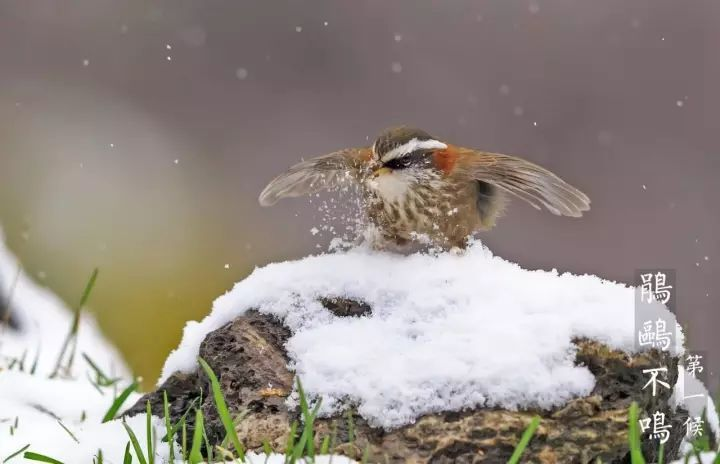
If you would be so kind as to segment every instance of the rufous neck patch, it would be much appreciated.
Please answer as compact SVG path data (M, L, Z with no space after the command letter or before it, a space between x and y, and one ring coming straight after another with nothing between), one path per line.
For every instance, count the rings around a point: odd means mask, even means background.
M443 173L448 174L453 170L457 161L458 155L457 150L452 145L448 145L448 147L444 149L435 151L433 154L433 158L436 168L442 171Z

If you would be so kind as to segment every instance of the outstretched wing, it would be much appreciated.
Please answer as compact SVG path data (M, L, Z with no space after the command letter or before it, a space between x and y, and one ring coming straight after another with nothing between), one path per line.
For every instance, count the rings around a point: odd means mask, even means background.
M459 163L457 167L465 170L467 175L475 179L487 182L524 200L537 209L541 209L541 205L554 214L575 217L581 217L583 212L590 209L590 199L581 191L569 184L547 169L525 160L508 155L489 153L457 146Z
M260 194L259 201L262 206L269 206L274 204L280 199L286 197L297 197L335 188L358 179L364 163L368 161L372 154L370 148L349 148L307 160L292 166L289 170L273 179Z

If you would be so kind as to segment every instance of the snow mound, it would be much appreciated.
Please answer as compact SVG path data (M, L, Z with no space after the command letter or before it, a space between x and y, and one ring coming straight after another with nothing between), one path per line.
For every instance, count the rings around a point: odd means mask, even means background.
M32 279L23 272L21 266L4 244L4 237L0 229L0 301L4 304L8 302L13 319L17 321L19 329L13 330L0 326L0 368L19 359L24 359L28 367L37 359L37 372L41 374L51 374L65 338L70 330L72 314L62 300L49 290L36 284ZM129 370L119 353L102 335L93 317L84 312L81 317L77 340L77 353L87 353L106 373L124 377L129 375Z
M292 369L299 375L309 396L323 398L322 414L334 412L343 400L357 403L359 413L376 426L391 428L413 422L418 416L443 410L460 410L467 407L548 408L589 393L594 385L594 378L587 368L573 365L576 348L571 341L574 337L587 337L628 352L634 349L634 288L588 275L560 274L556 271L526 270L493 254L477 243L460 255L451 253L402 256L359 249L268 265L255 271L214 303L211 314L200 322L188 322L180 346L167 358L159 384L176 371L193 372L199 347L205 335L252 308L280 317L293 333L287 344ZM360 318L342 318L331 314L317 299L321 297L338 297L362 300L373 308L372 315Z

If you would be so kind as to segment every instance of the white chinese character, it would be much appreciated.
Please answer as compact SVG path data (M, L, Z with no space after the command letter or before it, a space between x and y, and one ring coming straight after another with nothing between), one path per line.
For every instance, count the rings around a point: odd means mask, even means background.
M653 321L649 320L643 323L642 331L638 331L638 342L640 346L648 346L655 347L655 333L653 330Z
M687 363L686 366L686 370L691 377L696 377L696 374L703 373L703 367L700 363L701 355L688 355L686 359Z
M653 289L653 280L652 282L653 274L651 273L647 273L645 274L641 274L642 285L641 286L641 301L645 301L646 297L649 304L653 301L654 292Z
M670 289L674 288L666 283L667 277L665 273L659 271L654 275L651 273L640 274L642 282L641 287L641 301L646 301L650 303L655 300L663 304L667 304L671 297Z
M671 296L670 289L672 289L672 285L666 285L666 274L661 272L657 272L655 276L655 286L654 295L656 300L663 304L665 304L669 301Z
M688 417L684 424L686 428L686 435L691 438L699 437L703 435L703 425L704 423L701 417Z
M665 424L665 414L658 411L653 414L653 431L650 437L659 439L660 443L663 444L667 442L669 438L670 434L668 429L671 428L671 424Z
M652 396L655 397L657 392L657 385L658 383L668 389L670 389L670 385L668 383L658 379L658 374L661 372L667 373L667 367L662 367L660 368L644 369L642 373L650 373L651 377L649 381L642 388L643 390L652 384Z
M659 318L656 322L655 342L654 346L658 348L662 351L669 349L671 340L670 339L671 333L666 330L666 320Z
M644 433L650 428L652 419L652 418L647 417L649 418L645 418L639 419L639 423L641 428L641 433Z

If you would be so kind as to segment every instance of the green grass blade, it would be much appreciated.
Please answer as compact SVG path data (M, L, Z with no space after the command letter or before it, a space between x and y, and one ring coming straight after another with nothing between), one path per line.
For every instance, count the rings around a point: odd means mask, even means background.
M325 436L321 444L320 451L320 455L327 455L329 450L330 442L330 436L328 435L329 436Z
M347 412L348 437L349 443L353 443L355 439L354 426L353 413L352 409L348 409Z
M172 426L172 428L169 433L164 436L161 441L166 442L168 441L168 436L177 434L180 430L181 425L186 419L189 413L195 408L197 403L199 403L198 398L194 398L188 405L187 408L176 424Z
M132 459L132 454L130 452L130 447L131 445L129 441L128 441L126 445L124 455L123 464L132 464L133 458Z
M138 389L139 383L138 379L135 379L131 384L122 391L120 395L116 397L108 410L103 418L102 423L104 423L114 419L117 413L121 407L130 395Z
M184 416L181 421L181 433L182 431L181 438L182 438L181 443L181 451L182 455L181 457L183 461L188 461L187 446L187 432L186 421Z
M645 460L642 454L640 438L639 423L638 406L636 402L633 402L630 407L628 416L629 424L629 444L631 455L631 464L645 464Z
M361 461L361 464L366 464L369 462L370 456L370 446L371 445L367 444L364 450Z
M95 268L82 294L79 305L73 310L73 317L70 330L64 341L56 362L51 378L57 376L62 366L63 360L71 344L73 347L69 355L67 363L65 367L69 370L72 366L74 359L76 345L75 341L79 327L80 316L82 308L85 306L94 287L99 272L99 268Z
M296 379L297 388L300 400L300 406L303 419L303 431L301 437L301 444L306 445L307 449L307 453L310 458L314 458L314 451L313 414L309 411L309 407L306 394L305 393L300 380L298 376ZM295 454L296 458L300 458L304 450L301 447ZM300 456L296 455L300 452Z
M75 442L79 444L80 443L76 436L66 427L60 419L57 419L57 422L63 429Z
M171 421L169 409L169 404L166 390L163 390L163 408L165 424L167 432L167 440L169 447L169 463L175 463L174 448L174 439L175 433L172 426Z
M198 408L196 411L195 427L193 435L192 446L190 451L189 460L190 464L198 464L203 462L203 459L201 451L201 447L203 442L204 428L204 423L202 411Z
M64 464L63 462L48 456L37 453L32 452L28 451L23 454L24 459L41 462L52 464Z
M104 372L98 365L98 364L91 359L85 352L81 353L82 358L86 361L91 368L95 374L96 379L95 383L100 386L104 387L108 387L118 382L121 378L111 378L107 375Z
M0 462L7 463L7 462L21 454L30 447L30 444L28 444L23 447L9 455L1 461Z
M221 420L226 432L235 448L235 452L240 460L244 460L244 448L240 441L236 431L234 422L230 414L221 389L220 384L215 374L205 360L199 357L198 361L210 380L213 398Z
M148 464L144 456L138 440L134 432L131 427L127 425L127 424L123 419L123 425L130 439L133 449L138 460L140 464Z
M529 425L524 432L521 439L508 462L508 464L516 464L520 462L520 459L525 449L529 443L533 436L540 422L540 416L534 416L531 421Z
M207 436L206 431L203 427L203 442L204 442L207 454L207 463L211 463L215 462L213 454L213 448L210 443ZM230 453L230 450L226 452Z
M146 402L146 427L147 449L148 454L147 459L148 464L154 464L154 444L152 422L152 414L150 402L148 399Z
M295 446L295 442L298 424L297 421L293 421L288 437L285 450L286 458L285 462L287 463L291 460L294 462L292 458Z

